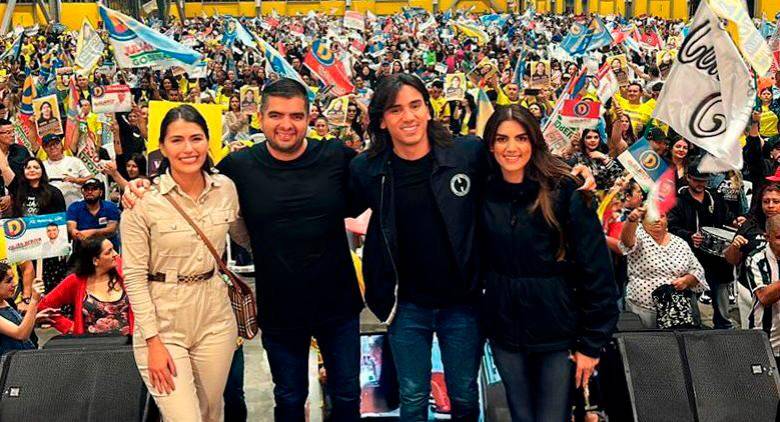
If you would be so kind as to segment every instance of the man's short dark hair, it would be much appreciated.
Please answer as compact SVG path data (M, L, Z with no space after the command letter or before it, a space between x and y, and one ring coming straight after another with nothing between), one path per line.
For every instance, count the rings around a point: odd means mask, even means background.
M442 81L440 80L436 80L431 83L431 87L434 88L443 89L444 85Z
M54 227L58 229L59 229L59 227L56 223L52 222L50 222L47 226L47 230L50 227Z
M309 102L307 89L302 83L290 78L281 78L266 86L263 91L260 109L261 113L266 111L268 104L268 99L271 97L280 97L288 99L297 98L303 99L305 103L305 112L309 114Z

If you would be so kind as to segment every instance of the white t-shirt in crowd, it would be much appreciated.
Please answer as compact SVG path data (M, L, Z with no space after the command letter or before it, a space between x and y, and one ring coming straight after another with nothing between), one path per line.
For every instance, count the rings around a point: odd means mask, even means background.
M63 179L67 177L82 178L89 177L91 174L82 161L75 157L69 156L65 156L59 161L46 160L44 166L51 185L60 189L65 199L66 207L75 202L83 199L83 197L80 185L74 183L66 182Z

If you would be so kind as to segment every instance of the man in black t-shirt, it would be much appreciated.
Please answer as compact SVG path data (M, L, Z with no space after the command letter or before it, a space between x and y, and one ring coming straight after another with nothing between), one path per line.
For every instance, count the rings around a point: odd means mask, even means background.
M236 183L243 218L249 231L255 265L260 328L275 387L275 420L280 421L303 421L307 393L308 352L312 336L317 340L328 376L327 390L332 406L332 419L339 421L356 421L360 419L359 407L360 399L359 372L360 355L359 336L359 314L363 306L345 233L344 218L356 215L348 207L348 169L355 152L339 143L310 142L306 139L309 105L306 89L295 80L283 78L265 87L259 112L266 141L231 154L219 163L218 169Z
M242 216L249 232L255 266L259 325L275 388L275 421L304 421L308 386L308 357L312 336L317 340L328 378L327 391L332 408L331 415L334 421L357 422L360 418L360 356L359 315L363 305L345 231L344 218L358 215L349 206L348 169L355 152L339 143L307 141L309 101L305 87L292 79L281 78L265 87L260 108L260 117L266 141L230 154L219 163L218 170L233 180L237 189ZM246 419L246 409L241 410L242 415L230 415L236 409L226 408L226 420ZM129 185L133 194L139 194L138 183ZM124 200L126 207L133 202Z

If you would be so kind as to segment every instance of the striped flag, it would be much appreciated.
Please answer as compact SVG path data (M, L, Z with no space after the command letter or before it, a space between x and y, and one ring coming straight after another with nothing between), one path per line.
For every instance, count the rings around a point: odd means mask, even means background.
M463 23L454 22L450 22L451 25L461 33L468 37L474 38L477 40L477 44L481 46L488 43L490 39L489 35L486 32L475 25Z
M22 97L20 107L21 114L30 115L30 116L34 114L33 107L33 99L36 98L36 90L33 76L30 73L29 67L26 72L26 78L23 85L22 93Z
M69 92L67 102L67 115L64 139L64 144L65 148L75 152L77 146L79 134L79 92L76 86L74 78L71 78L69 85Z
M488 120L492 116L494 109L486 93L480 88L475 88L469 91L475 100L477 109L476 132L476 136L482 137Z
M514 83L519 87L517 88L523 90L523 80L525 69L525 51L521 51L518 57L516 65L514 70L513 77Z

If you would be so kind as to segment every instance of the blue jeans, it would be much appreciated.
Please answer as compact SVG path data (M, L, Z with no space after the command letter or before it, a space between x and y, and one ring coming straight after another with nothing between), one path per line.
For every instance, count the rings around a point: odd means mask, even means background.
M451 404L452 421L478 421L479 411L477 377L481 358L483 339L480 333L478 322L478 312L475 306L467 305L438 309L431 309L408 303L399 303L395 318L387 331L398 375L401 407L400 418L401 422L419 422L428 420L428 404L431 387L431 351L433 334L436 333L440 346L447 390Z
M712 300L713 316L713 325L715 329L731 329L735 328L729 316L729 311L728 288L731 283L717 283L709 287L711 288L710 295Z
M244 359L243 346L240 346L234 353L226 386L223 396L225 409L225 422L245 422L247 419L247 408L245 400L244 385L244 368L245 370Z
M537 421L552 422L566 422L570 420L571 402L571 393L574 371L574 364L569 358L569 350L539 353L511 352L491 343L496 366L506 390L507 399L512 417L512 422L533 422Z
M262 332L262 341L269 362L274 388L275 407L274 412L275 422L305 422L304 406L308 395L308 370L309 352L312 336L317 340L327 374L326 390L332 405L331 420L350 422L360 420L360 387L359 383L360 355L359 321L357 317L309 330L300 330L272 333Z

